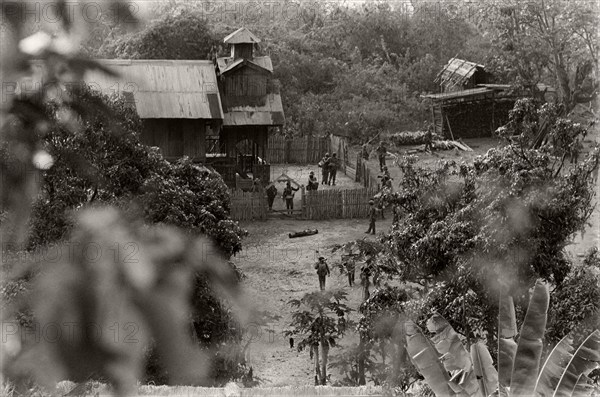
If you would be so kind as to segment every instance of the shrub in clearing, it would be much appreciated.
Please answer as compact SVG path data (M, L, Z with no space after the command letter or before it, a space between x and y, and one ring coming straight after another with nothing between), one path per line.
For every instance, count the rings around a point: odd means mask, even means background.
M391 134L389 138L392 143L397 146L410 145L421 145L426 143L426 131L420 131L410 132L407 131ZM444 139L436 134L432 134L432 139L437 140Z

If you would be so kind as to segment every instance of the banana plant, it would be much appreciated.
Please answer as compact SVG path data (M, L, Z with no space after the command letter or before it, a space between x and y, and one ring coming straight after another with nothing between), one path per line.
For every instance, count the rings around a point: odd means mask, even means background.
M435 334L431 339L427 338L419 327L411 321L405 322L407 350L412 361L437 396L487 396L496 395L510 397L533 396L589 396L593 389L587 376L592 370L600 366L600 330L595 330L575 348L569 335L563 338L553 349L540 369L549 300L549 293L547 285L538 280L533 288L527 312L516 342L517 330L514 305L511 296L502 296L499 303L498 342L498 371L494 367L490 353L481 341L470 346L470 356L457 333L443 317L436 313L427 322L428 330Z

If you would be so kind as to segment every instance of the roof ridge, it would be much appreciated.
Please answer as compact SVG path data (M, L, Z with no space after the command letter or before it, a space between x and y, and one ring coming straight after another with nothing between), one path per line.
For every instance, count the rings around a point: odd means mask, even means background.
M228 44L249 43L259 43L262 41L257 37L249 30L245 27L241 27L224 38L223 42Z

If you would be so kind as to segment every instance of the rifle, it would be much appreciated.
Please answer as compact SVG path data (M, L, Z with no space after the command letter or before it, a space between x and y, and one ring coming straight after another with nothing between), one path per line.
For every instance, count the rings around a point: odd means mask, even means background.
M381 131L379 132L373 137L368 141L366 142L367 146L369 144L376 138L380 135Z

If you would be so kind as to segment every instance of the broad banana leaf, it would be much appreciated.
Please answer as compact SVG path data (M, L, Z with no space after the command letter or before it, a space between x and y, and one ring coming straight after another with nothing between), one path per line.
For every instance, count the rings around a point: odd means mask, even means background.
M584 375L580 375L579 379L572 394L573 397L587 397L593 395L595 388L591 383L591 379Z
M442 362L447 371L451 371L462 370L469 373L472 369L472 364L470 356L459 337L458 333L454 330L447 320L437 313L434 313L431 318L427 321L427 329L435 335L431 339L434 344L436 349L442 356Z
M479 385L476 376L472 375L473 368L470 356L463 344L458 334L452 327L445 318L435 312L427 322L427 329L435 335L431 339L436 349L441 354L440 358L447 371L451 373L451 379L449 385L455 393L470 396L477 393L479 389Z
M498 382L500 391L510 386L514 360L517 348L517 345L513 338L517 335L516 319L514 305L512 297L507 295L501 295L499 301L498 334Z
M543 345L542 339L545 332L549 299L549 292L547 286L538 280L535 285L529 303L528 309L521 329L511 377L510 392L511 397L528 396L533 396L539 369Z
M498 373L494 367L492 358L487 348L483 342L479 342L471 346L471 357L475 374L479 383L479 388L483 396L486 397L493 393L496 389L498 384Z
M413 363L417 368L420 373L425 379L428 385L434 392L438 396L454 396L455 394L448 384L450 377L440 360L440 356L429 339L425 336L420 328L413 321L406 321L405 327L407 346L407 351Z
M567 366L560 379L557 387L552 397L565 396L571 396L581 380L581 375L587 376L592 370L598 367L600 360L600 330L594 330L575 351L569 361Z
M454 371L454 373L450 379L449 385L454 392L457 393L457 396L481 396L481 393L477 377L473 371L457 370L459 371Z
M536 396L548 396L552 395L572 356L573 349L572 344L573 341L568 334L556 345L547 358L543 366L536 382L535 393Z

